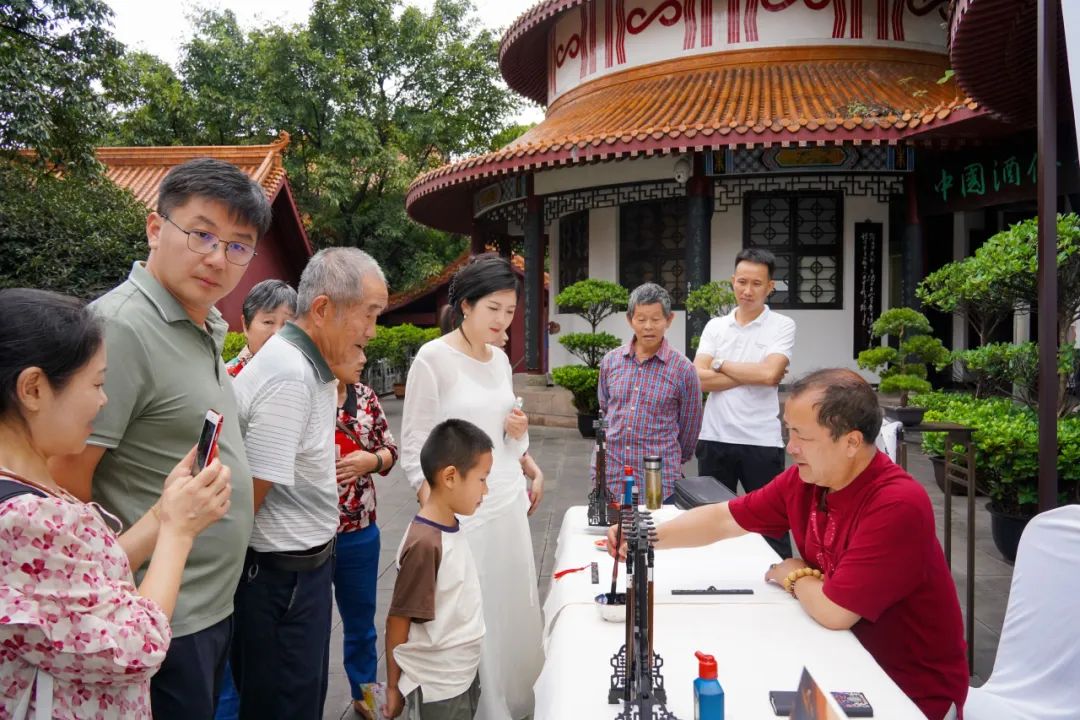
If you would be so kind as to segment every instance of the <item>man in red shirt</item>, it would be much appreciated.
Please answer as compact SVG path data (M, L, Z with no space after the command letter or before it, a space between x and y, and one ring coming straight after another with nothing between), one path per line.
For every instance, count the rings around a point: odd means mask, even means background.
M700 507L658 527L658 549L701 546L751 532L777 536L790 529L802 559L789 559L768 568L766 580L785 586L814 620L829 629L851 630L885 671L931 720L945 718L953 706L960 712L967 694L968 678L961 614L954 584L936 536L932 506L923 487L874 446L882 419L874 391L859 375L846 369L815 371L792 385L783 416L789 431L788 451L796 463L763 487L729 502ZM614 546L614 532L609 534L609 548Z

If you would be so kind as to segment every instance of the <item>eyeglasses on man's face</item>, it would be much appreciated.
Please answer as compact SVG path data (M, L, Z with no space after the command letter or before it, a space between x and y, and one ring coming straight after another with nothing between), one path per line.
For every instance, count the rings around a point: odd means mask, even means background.
M225 242L212 233L196 230L187 230L183 228L165 214L159 213L162 218L171 224L187 236L187 247L193 252L204 255L212 253L224 242L225 259L233 264L240 266L247 266L257 254L253 246L242 242L236 241Z

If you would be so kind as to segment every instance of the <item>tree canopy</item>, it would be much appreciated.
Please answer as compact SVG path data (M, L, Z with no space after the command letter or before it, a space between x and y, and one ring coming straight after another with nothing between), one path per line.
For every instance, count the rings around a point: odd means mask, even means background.
M35 161L42 165L61 166L68 172L92 171L97 167L92 150L107 118L107 102L102 90L117 83L123 46L113 38L111 31L112 12L103 0L13 0L0 4L0 153L11 157L21 150L33 150Z
M349 245L364 248L382 263L393 288L402 289L442 270L464 248L464 241L415 224L404 213L404 196L413 177L462 155L487 151L494 143L524 130L507 124L518 102L498 77L497 62L498 37L479 26L471 0L437 0L429 13L395 0L316 0L307 23L290 27L270 25L244 32L231 11L204 10L196 19L193 39L182 48L178 74L152 57L136 53L125 56L122 65L125 86L113 92L115 121L108 137L122 144L237 144L269 142L285 130L292 136L284 164L316 246Z

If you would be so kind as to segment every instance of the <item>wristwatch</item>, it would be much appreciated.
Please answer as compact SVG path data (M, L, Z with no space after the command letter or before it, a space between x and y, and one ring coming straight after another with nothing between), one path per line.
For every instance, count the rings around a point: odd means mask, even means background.
M714 359L711 365L712 370L716 372L720 372L722 367L725 360L721 358L714 357Z

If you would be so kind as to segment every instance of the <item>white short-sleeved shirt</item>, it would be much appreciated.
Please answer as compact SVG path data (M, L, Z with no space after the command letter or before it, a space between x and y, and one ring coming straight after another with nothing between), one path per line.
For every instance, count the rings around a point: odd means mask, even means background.
M253 477L275 483L255 516L249 547L260 552L300 551L320 546L335 537L339 519L334 436L336 413L337 381L309 335L289 322L279 333L271 337L234 381L246 452Z
M469 543L460 531L460 523L450 528L417 516L407 530L397 551L398 574L388 614L411 619L408 640L394 648L394 657L402 671L398 689L405 696L420 686L425 703L451 699L467 691L477 674L485 632L481 585Z
M736 444L770 447L783 447L779 414L778 388L774 386L756 385L741 385L734 388L709 394L705 407L700 439ZM773 312L767 306L758 318L742 327L735 320L735 309L727 315L711 319L703 331L697 353L735 362L761 362L771 354L782 354L791 360L796 328L795 322L789 317Z

